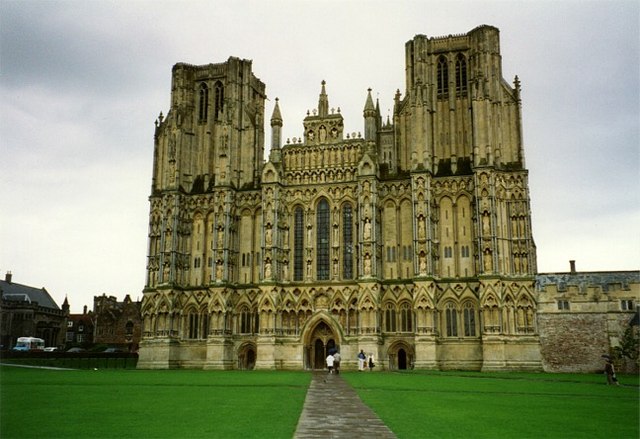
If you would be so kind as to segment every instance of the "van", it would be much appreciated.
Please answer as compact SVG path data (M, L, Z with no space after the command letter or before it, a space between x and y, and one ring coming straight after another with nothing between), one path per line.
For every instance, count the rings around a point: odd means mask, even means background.
M40 351L44 350L45 344L44 340L39 338L31 337L18 337L16 344L11 350L18 351L27 351L40 350Z

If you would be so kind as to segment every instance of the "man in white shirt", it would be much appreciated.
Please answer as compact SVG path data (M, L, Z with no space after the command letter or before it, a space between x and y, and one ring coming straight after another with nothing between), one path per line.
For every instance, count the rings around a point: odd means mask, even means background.
M329 354L326 359L326 363L329 371L329 375L333 373L334 359L333 355Z

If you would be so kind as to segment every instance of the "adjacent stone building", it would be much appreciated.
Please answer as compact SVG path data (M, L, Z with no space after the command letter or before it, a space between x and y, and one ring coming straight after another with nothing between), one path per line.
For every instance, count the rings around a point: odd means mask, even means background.
M173 67L170 111L156 121L153 174L150 200L148 265L142 308L144 324L139 364L141 368L284 369L321 368L328 349L340 347L344 367L354 367L359 350L372 354L381 368L505 370L542 370L536 295L536 250L532 235L528 180L522 136L520 85L517 76L511 83L503 78L498 28L482 25L465 34L442 37L416 36L405 44L405 92L395 94L392 118L382 119L378 104L364 88L362 132L346 133L340 109L329 103L328 86L322 81L317 106L302 120L303 137L283 140L280 104L276 98L271 118L271 147L268 162L263 163L266 86L254 75L251 61L231 57L227 62L198 66L179 63Z
M640 271L586 272L576 272L575 262L571 260L571 271L561 273L541 273L536 276L538 311L538 321L544 370L554 372L588 372L603 369L602 354L611 354L612 347L619 346L626 330L638 319L638 305L640 301ZM619 370L638 371L637 352L635 361L623 358L617 361Z
M119 302L115 296L110 296L104 295L94 297L94 305L92 314L95 327L94 343L98 345L102 344L128 351L134 352L138 350L141 334L142 323L141 318L141 302L132 300L129 295L126 295L123 301Z
M13 282L12 274L7 272L4 280L0 280L0 292L1 296L0 313L0 344L3 349L10 349L15 345L18 338L28 336L42 338L45 342L45 346L60 346L64 340L67 311L58 306L45 288L37 288Z

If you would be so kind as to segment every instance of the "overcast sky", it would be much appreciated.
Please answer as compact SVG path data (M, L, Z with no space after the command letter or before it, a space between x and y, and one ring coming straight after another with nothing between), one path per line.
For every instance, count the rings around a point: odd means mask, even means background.
M284 121L283 138L300 136L306 111L316 107L321 81L326 80L330 107L341 107L346 132L363 131L362 112L369 86L379 99L383 117L390 113L396 88L404 94L404 43L418 34L432 36L465 33L484 23L500 28L503 75L510 84L517 74L522 84L525 155L529 172L534 234L540 272L568 272L570 259L576 259L578 271L640 269L640 68L639 1L457 1L213 1L191 2L153 1L0 1L0 9L0 276L12 270L14 282L47 289L59 306L67 295L74 313L93 306L93 296L104 294L141 299L145 278L148 216L155 118L169 109L171 69L175 63L207 64L226 61L229 55L253 60L254 73L267 85L266 130L269 146L269 121L277 96Z

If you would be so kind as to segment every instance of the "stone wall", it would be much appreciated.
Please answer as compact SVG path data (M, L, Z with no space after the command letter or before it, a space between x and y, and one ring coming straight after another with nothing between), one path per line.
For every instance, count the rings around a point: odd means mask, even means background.
M607 315L603 313L555 313L538 315L538 326L540 334L541 352L544 371L549 372L595 372L604 369L604 361L601 356L609 353L609 342L607 328Z

